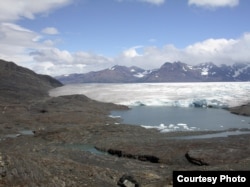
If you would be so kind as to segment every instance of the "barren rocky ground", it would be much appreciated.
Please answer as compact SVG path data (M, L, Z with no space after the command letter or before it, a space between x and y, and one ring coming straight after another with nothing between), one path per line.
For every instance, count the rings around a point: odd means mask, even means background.
M161 133L155 130L150 130L137 126L118 124L116 120L108 116L110 110L123 110L127 107L93 101L85 96L76 95L53 98L45 98L38 102L26 104L2 104L0 114L0 177L0 186L112 186L116 186L120 178L125 174L131 176L142 186L167 186L172 184L172 170L250 170L250 134L220 138L184 140L169 137L183 136L195 133L193 132L183 133ZM199 162L193 163L187 159L187 154ZM195 132L199 134L205 132Z

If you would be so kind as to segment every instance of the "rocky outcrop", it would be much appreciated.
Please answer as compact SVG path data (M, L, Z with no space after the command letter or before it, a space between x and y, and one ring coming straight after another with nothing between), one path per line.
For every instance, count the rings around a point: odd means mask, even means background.
M201 158L199 152L198 153L195 151L191 151L193 150L189 151L185 154L185 158L191 163L195 165L202 166L208 166L209 164L205 161L203 160L205 159Z

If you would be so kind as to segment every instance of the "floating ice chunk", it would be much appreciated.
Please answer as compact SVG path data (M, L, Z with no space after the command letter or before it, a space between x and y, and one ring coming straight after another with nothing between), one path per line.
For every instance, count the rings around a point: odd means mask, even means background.
M165 125L163 124L158 125L161 127L165 127Z
M188 126L187 124L180 123L176 125L180 127L178 128L182 128L184 130L191 130Z
M161 130L162 133L171 132L171 130L169 129L165 129Z
M176 126L172 124L171 125L170 123L169 128L174 128Z
M206 99L203 99L199 100L194 100L192 104L193 104L194 107L207 107L207 103Z
M146 125L142 125L140 126L147 129L156 128L158 127L156 126L150 126Z
M155 128L156 129L160 131L160 132L164 132L179 131L191 131L198 130L198 128L196 127L188 127L188 125L183 123L177 123L179 124L174 125L176 124L164 125L166 124L160 124L157 126L147 126L143 125L141 126L147 129Z
M183 127L188 125L186 124L180 123L176 125L180 126L184 126Z
M121 118L121 116L117 116L109 115L110 118Z

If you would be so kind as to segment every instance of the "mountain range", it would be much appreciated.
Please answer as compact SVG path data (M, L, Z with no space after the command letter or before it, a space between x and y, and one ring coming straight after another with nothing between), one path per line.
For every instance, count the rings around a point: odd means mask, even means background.
M98 71L94 71L82 74L73 74L58 76L54 78L65 84L78 83L135 83L158 82L219 82L250 81L250 63L236 63L232 65L225 65L225 64L218 66L210 62L192 66L185 63L179 62L165 62L160 68L151 70L146 70L135 66L129 67L116 65L110 68Z

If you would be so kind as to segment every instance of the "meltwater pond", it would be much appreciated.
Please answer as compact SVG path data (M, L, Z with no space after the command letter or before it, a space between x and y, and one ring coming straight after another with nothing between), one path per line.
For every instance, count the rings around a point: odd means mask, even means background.
M185 107L179 107L157 106L136 106L127 111L113 111L111 116L121 116L122 123L129 124L140 125L146 128L156 128L163 132L186 130L225 130L233 128L239 129L244 128L250 129L250 117L236 115L232 114L228 111L223 109L205 108Z

